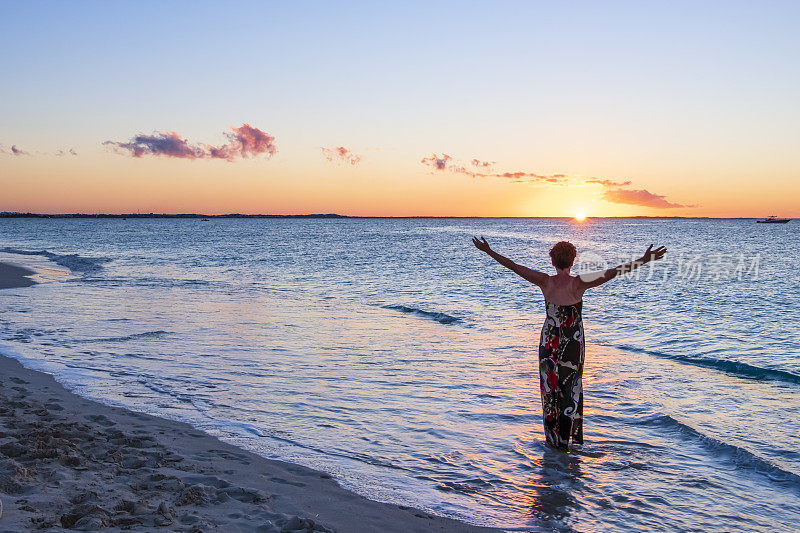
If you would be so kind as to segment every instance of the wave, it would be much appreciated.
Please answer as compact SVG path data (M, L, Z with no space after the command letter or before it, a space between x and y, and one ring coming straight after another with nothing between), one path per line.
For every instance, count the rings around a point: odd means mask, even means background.
M274 432L250 423L224 418L219 418L203 413L214 422L217 430L221 430L227 434L232 433L243 436L249 435L261 438L265 438L284 443L314 452L324 457L337 457L376 466L397 470L410 471L408 468L368 454L338 449L333 447L328 449L292 438L287 434L280 431ZM319 466L312 466L318 469Z
M103 264L112 260L110 258L98 257L93 258L81 256L77 254L58 254L45 250L34 251L17 249L9 247L0 248L0 252L21 255L39 256L47 258L55 263L66 267L73 272L91 273L101 269Z
M132 287L165 288L198 287L211 286L217 284L218 286L221 282L198 279L175 279L151 277L145 278L134 278L136 277L123 278L101 277L102 278L84 279L81 283L91 283L102 286L115 287Z
M675 419L668 415L660 414L644 420L635 420L636 425L667 427L679 433L681 437L693 439L713 452L716 459L721 457L730 461L739 469L752 471L765 476L771 480L792 485L795 489L800 490L800 476L792 472L785 470L745 449L722 441L704 434L696 429Z
M741 362L705 357L696 357L676 355L671 355L656 351L644 349L629 345L607 344L616 348L628 351L647 354L656 357L673 360L678 362L717 370L745 378L763 381L781 381L800 385L800 375L791 372L780 370L760 367Z
M400 305L385 305L381 308L399 311L403 313L412 314L425 318L430 319L445 325L457 323L462 323L461 319L444 313L427 311L416 308Z
M144 338L154 338L169 334L170 332L159 330L145 332L132 334L124 336L87 339L82 340L79 342L88 342L92 343L97 342L124 342L126 341Z

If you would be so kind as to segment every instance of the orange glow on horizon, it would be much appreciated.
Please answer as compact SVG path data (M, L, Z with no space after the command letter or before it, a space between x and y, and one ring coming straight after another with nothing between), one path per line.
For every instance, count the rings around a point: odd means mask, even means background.
M601 185L520 183L501 178L477 178L451 173L433 173L405 154L373 154L357 166L331 164L320 153L285 150L270 160L249 159L237 162L146 158L133 159L107 153L81 151L81 156L69 159L3 156L4 193L0 196L0 211L51 213L117 213L290 214L333 213L356 216L566 217L582 222L591 218L641 216L762 217L771 213L790 218L800 217L794 198L800 193L797 182L784 179L762 184L756 190L748 191L748 203L741 203L742 188L729 185L723 187L710 180L704 184L654 178L637 180L631 188L653 190L688 207L665 209L611 202L604 198Z

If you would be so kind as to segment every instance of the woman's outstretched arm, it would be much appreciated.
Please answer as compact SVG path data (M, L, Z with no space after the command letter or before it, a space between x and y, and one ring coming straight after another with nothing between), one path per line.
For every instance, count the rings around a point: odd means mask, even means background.
M663 246L653 250L653 245L650 245L643 256L640 258L607 270L603 271L588 273L579 275L578 278L582 289L587 289L592 287L596 287L618 276L632 271L648 262L661 259L667 251Z
M490 247L487 241L482 236L480 239L473 237L472 241L478 249L486 253L502 265L511 270L528 281L535 284L542 288L548 278L547 274L522 266L494 251Z

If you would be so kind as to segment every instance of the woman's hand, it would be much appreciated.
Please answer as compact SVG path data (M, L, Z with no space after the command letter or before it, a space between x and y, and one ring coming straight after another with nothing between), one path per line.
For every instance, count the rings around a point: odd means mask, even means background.
M581 287L585 290L589 288L596 287L618 276L629 273L645 264L662 258L666 252L666 248L662 246L654 250L652 243L647 249L642 257L636 260L628 262L602 272L587 274L582 274L578 276L581 283Z
M490 247L487 241L481 235L481 238L479 239L475 237L472 238L472 241L476 247L477 248L482 251L487 253L490 251Z
M653 245L651 244L646 251L642 257L639 261L643 263L648 263L648 262L661 259L667 251L665 247L662 246L654 250L653 249Z

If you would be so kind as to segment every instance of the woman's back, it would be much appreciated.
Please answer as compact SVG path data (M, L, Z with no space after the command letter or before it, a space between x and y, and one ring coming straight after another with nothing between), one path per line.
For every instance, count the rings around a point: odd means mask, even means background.
M581 301L584 290L582 288L577 277L560 272L559 274L549 276L541 288L545 300L556 305L572 305Z

